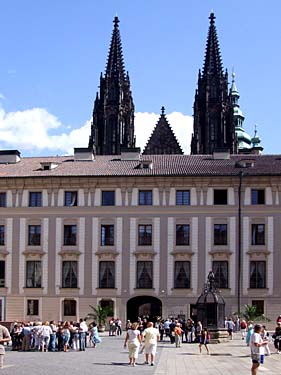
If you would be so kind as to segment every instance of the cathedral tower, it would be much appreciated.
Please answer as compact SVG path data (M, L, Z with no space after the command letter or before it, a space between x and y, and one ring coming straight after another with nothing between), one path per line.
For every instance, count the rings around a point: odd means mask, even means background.
M231 100L228 91L228 73L223 71L223 67L215 23L215 18L214 13L211 13L209 18L210 20L203 71L199 71L198 80L198 87L196 91L194 105L194 126L191 144L191 154L211 154L216 151L228 151L232 154L237 153L237 149L235 135L235 129L233 119L233 112Z
M92 122L91 127L91 134L89 138L89 149L93 150L96 155L117 155L121 153L121 148L131 148L135 146L134 125L134 105L130 88L130 81L128 73L125 71L120 33L119 28L119 20L116 16L114 19L114 25L105 73L100 75L100 89L96 96L94 105Z

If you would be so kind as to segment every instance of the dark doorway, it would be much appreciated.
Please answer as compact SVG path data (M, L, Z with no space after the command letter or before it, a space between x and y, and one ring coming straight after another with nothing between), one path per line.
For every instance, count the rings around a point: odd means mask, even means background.
M162 316L162 302L157 298L149 296L139 296L137 297L131 298L127 303L127 319L128 319L132 322L137 321L138 316L143 317L148 317L150 320L155 321L157 317Z

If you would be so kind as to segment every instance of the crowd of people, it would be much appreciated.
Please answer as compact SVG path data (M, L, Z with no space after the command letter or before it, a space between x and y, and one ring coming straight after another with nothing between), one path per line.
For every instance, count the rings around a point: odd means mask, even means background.
M80 319L79 322L68 322L42 321L20 323L15 321L10 328L10 332L4 327L0 325L0 369L3 365L4 343L12 341L12 350L52 352L59 351L85 351L86 346L95 348L97 344L101 342L97 325L94 321L88 326L84 319ZM163 341L167 339L178 348L183 342L190 343L198 343L200 355L204 346L208 355L210 352L209 348L210 336L207 328L202 326L200 320L196 323L191 319L170 318L164 319L156 317L152 323L148 317L138 317L137 322L131 323L129 319L126 323L126 330L124 348L128 345L129 357L129 365L135 366L139 353L145 352L145 364L154 365L158 341ZM277 355L281 353L281 314L276 319L276 327L274 333L270 336L265 326L241 319L237 315L234 319L231 317L225 318L225 327L231 340L234 332L240 332L242 340L250 347L252 362L252 375L256 375L260 364L264 364L264 357L271 355L269 343L272 338ZM109 336L122 336L122 321L118 318L110 318L108 322L109 330Z
M12 350L17 351L31 351L29 350L47 352L63 351L67 352L70 348L75 351L85 351L87 345L91 346L95 348L97 343L101 342L96 324L94 321L88 328L88 326L83 318L78 322L71 322L67 321L63 322L48 321L42 322L40 321L19 323L21 322L14 322L10 329L10 334L12 342Z

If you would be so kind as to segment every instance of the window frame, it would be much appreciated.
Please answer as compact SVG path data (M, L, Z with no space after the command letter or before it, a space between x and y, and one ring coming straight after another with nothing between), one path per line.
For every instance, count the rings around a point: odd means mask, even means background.
M265 203L265 189L251 189L251 205L264 205Z
M66 316L76 316L77 314L77 301L74 299L65 298L63 301L63 315ZM69 304L69 306L66 305ZM69 314L67 313L70 312Z
M138 193L138 205L141 206L152 206L153 204L153 191L148 189L146 190L139 190Z
M64 224L64 234L63 238L64 242L63 241L64 246L77 246L77 225L75 224ZM75 229L75 230L72 229L76 228ZM71 230L69 229L72 228Z
M0 226L0 246L5 246L5 226L6 225L2 224Z
M189 206L190 204L190 190L176 190L176 205L179 206ZM187 195L187 197L185 197L185 192Z
M26 288L42 288L42 262L41 260L37 260L31 261L33 260L27 260L26 263L26 275L25 282Z
M0 288L5 287L6 283L6 261L4 260L0 260Z
M228 189L214 189L213 192L213 205L228 205ZM224 196L217 196L219 193L219 191L221 195L223 191L224 192Z
M78 192L76 191L65 191L64 194L64 206L67 207L74 207L78 206Z
M265 245L266 234L265 231L265 224L261 223L255 224L257 223L252 223L251 230L251 244L252 246L256 246ZM259 233L259 227L263 227L262 235L260 234Z
M33 191L29 192L29 207L42 207L42 192L40 191Z
M139 259L136 263L136 289L153 289L153 261L149 260L150 261L139 261ZM148 280L142 280L140 279L141 273L142 270L143 272L145 267L148 277L150 277L150 281ZM140 269L141 266L143 266L143 270ZM147 271L147 267L149 268Z
M63 260L62 263L62 270L61 287L64 289L74 289L78 288L78 261L68 260ZM70 275L70 280L67 280L68 276L67 271ZM68 266L69 270L66 270L66 266Z
M7 199L6 192L0 192L0 208L5 207L6 207L7 203Z
M176 246L190 246L190 225L188 224L176 224ZM184 227L185 228L187 228L187 232L185 233ZM181 233L180 228L183 228L183 230Z
M100 236L101 234L100 241L100 246L114 246L115 242L115 235L114 224L101 224L101 229Z
M228 289L229 287L229 262L226 260L213 260L212 263L212 269L214 273L215 277L215 284L217 288L222 289ZM222 277L224 276L223 273L223 266L226 266L226 276L223 280ZM216 269L216 265L218 265L217 270ZM224 282L225 279L225 284Z
M249 265L250 269L249 276L249 288L252 289L266 289L267 287L267 265L266 261L263 261L251 260ZM258 279L258 266L262 266L263 268L263 273L264 271L262 283ZM254 271L252 273L251 271L252 267L254 267Z
M115 287L115 280L116 274L115 270L116 264L115 266L115 261L99 261L99 288L102 289L114 289ZM108 276L111 271L112 275L111 280ZM102 274L103 270L105 272ZM104 274L106 271L106 275ZM106 276L105 280L104 276Z
M174 289L190 289L191 283L191 263L192 262L184 260L186 261L175 261L174 264ZM188 275L185 280L182 281L182 284L180 283L178 279L180 272L181 265L182 266L187 266L187 270L183 270L186 271Z
M29 225L28 226L28 246L41 246L41 226L40 224L36 225L31 224ZM31 233L31 229L33 228L34 229L34 233ZM38 227L39 229L38 233L37 234Z
M138 227L138 246L152 246L153 239L152 236L152 224L139 224ZM141 233L141 228L145 228L144 229ZM150 234L148 230L146 229L150 228Z
M102 193L101 205L104 206L115 206L115 190L103 190Z
M27 315L30 316L39 316L39 299L27 299ZM30 305L33 304L35 305L31 308Z
M214 223L213 232L213 245L216 246L227 246L228 244L228 225L224 223ZM225 227L225 229L224 231L220 230L220 236L216 233L218 233L218 228L215 227ZM222 234L225 233L225 236Z

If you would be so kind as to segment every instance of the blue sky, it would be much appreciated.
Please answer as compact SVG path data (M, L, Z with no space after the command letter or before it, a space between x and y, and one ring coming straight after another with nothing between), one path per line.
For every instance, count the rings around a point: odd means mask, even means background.
M281 30L280 19L281 4L279 0L264 1L180 0L169 1L165 0L108 0L104 2L93 0L2 0L0 4L1 18L0 29L1 47L0 72L0 149L19 149L24 156L38 155L67 154L74 147L87 146L93 104L99 81L100 72L104 71L113 25L112 21L116 13L119 17L125 64L130 75L136 114L137 145L143 146L159 116L161 106L165 105L169 120L184 150L189 153L189 142L192 129L192 109L197 80L198 69L202 67L209 22L208 18L210 11L214 11L224 67L231 71L234 64L237 86L240 93L240 106L246 118L244 127L251 136L254 131L254 124L258 124L258 131L266 153L281 153L279 138L281 96L280 51Z

